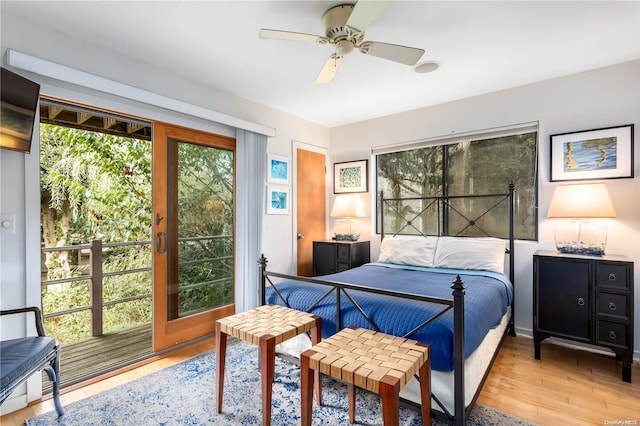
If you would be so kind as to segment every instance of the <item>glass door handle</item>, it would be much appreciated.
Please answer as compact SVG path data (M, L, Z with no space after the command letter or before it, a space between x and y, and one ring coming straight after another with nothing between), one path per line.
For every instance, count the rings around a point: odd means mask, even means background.
M164 253L167 251L166 244L166 233L164 232L158 232L156 236L156 251L159 253Z

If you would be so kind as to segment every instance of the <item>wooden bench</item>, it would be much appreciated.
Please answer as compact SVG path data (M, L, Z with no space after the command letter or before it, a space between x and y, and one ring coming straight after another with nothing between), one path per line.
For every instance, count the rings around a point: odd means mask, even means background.
M301 370L301 417L303 426L311 426L312 412L312 401L314 377L313 370L347 383L349 403L349 418L351 423L355 423L355 386L362 388L380 395L382 403L383 425L399 425L399 393L414 374L418 373L421 393L421 412L424 425L431 425L430 362L430 345L407 339L359 328L347 328L324 340L301 354L300 360Z
M216 322L216 337L217 359L216 367L217 381L217 412L222 413L224 375L227 337L229 335L259 346L263 404L263 425L268 426L271 422L272 385L274 380L275 362L275 346L289 339L306 332L310 331L313 345L319 343L321 339L321 318L317 316L276 305L266 305L221 319ZM317 379L319 395L320 381Z

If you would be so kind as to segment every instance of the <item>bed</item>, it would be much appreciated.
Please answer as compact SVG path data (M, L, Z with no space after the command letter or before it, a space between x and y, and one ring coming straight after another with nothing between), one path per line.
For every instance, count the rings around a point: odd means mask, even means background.
M432 390L434 417L456 424L463 424L474 404L496 356L503 337L507 332L514 335L513 316L514 186L510 183L508 193L441 197L385 198L381 194L381 238L380 255L376 262L326 276L307 278L267 271L267 259L263 255L260 260L260 296L262 304L279 304L321 316L323 321L322 334L326 337L347 326L363 327L425 342L431 344ZM309 346L308 341L293 341L279 348L279 352L296 357ZM400 394L405 402L419 404L419 388L415 379Z

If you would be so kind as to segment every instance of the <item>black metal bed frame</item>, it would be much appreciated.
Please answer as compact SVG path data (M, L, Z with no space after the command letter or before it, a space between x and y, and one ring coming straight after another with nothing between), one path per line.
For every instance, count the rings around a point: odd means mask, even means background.
M259 295L261 305L266 304L266 286L270 285L285 306L290 307L271 278L278 278L321 285L328 287L327 291L305 310L309 312L334 292L337 300L335 316L337 331L343 328L341 316L341 299L345 296L375 331L380 331L379 327L375 324L349 292L355 291L433 303L443 306L441 310L401 337L408 338L424 327L453 309L454 321L454 413L449 412L432 392L432 397L443 411L432 410L434 417L456 425L464 425L475 403L498 353L496 350L469 406L465 408L464 381L464 304L465 286L459 274L452 283L452 299L438 298L395 291L372 288L355 284L278 273L267 271L267 259L262 254L258 262L260 282ZM480 229L486 236L490 235L477 225L478 219L506 201L509 206L509 243L507 251L509 258L509 278L514 284L514 205L513 200L514 186L511 182L508 193L500 194L433 197L395 198L381 198L381 211L384 212L385 203L407 200L421 200L426 202L426 207L405 222L404 228L413 227L419 235L426 236L411 223L435 202L438 213L438 236L446 235L453 236L460 235L465 229L472 227ZM473 219L468 218L451 204L451 200L493 197L498 201ZM448 233L447 215L452 210L466 219L466 225L455 233ZM505 333L515 336L513 302L512 302L510 320ZM384 224L384 213L381 214L382 224ZM412 405L417 405L410 401L403 401ZM385 236L383 229L380 237Z

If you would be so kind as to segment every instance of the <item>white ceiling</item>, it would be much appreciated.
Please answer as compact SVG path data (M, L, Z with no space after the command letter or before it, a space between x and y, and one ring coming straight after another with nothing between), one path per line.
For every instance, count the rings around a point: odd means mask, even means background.
M155 1L13 2L1 0L2 11L77 37L100 48L118 52L225 92L281 110L330 127L459 99L640 58L640 1L508 1L504 2L412 1L392 1L367 30L365 39L422 48L427 51L420 62L430 60L440 62L440 69L430 74L416 74L411 67L354 52L344 59L334 82L318 86L313 81L333 50L332 46L290 41L258 39L259 28L268 28L324 35L320 19L325 11L341 1L233 1L183 2Z

